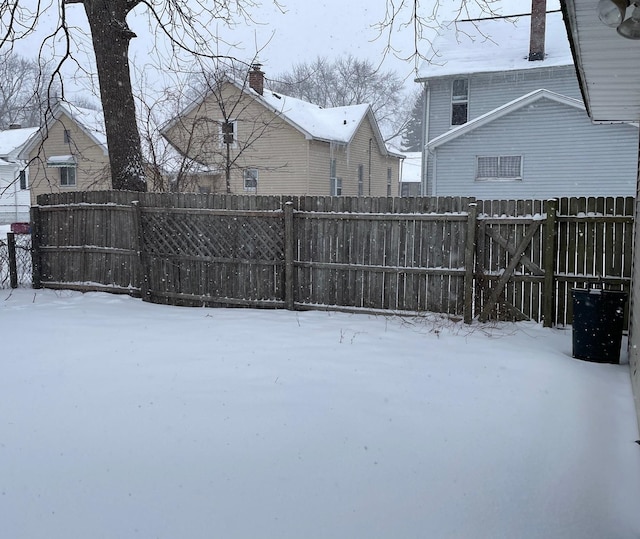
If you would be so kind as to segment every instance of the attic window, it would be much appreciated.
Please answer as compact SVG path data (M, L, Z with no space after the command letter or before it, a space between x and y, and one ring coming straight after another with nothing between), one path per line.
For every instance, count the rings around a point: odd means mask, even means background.
M232 148L236 148L237 138L237 122L233 120L223 121L218 122L219 136L219 147L223 147L224 145L229 144Z

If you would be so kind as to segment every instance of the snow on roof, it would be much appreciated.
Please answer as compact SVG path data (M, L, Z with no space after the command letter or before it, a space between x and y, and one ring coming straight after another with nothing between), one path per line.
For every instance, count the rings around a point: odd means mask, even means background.
M422 152L407 152L403 161L402 168L402 182L407 182L414 183L421 182L422 156Z
M505 19L491 19L463 22L453 22L441 27L439 36L434 39L429 56L431 60L423 63L418 72L417 81L436 77L476 73L521 70L543 67L574 65L562 15L562 13L547 13L545 41L545 59L540 61L528 61L531 17L529 15Z
M65 102L60 101L47 116L47 125L41 128L33 128L37 131L40 130L40 136L31 138L21 149L20 153L23 158L32 150L35 145L48 135L48 131L53 123L59 120L61 113L65 113L70 118L102 149L105 155L108 154L108 148L103 114L101 110L95 110L78 107Z
M374 133L381 149L389 155L403 159L403 155L393 151L385 142L381 134L374 115L369 104L360 104L347 106L324 108L318 105L296 98L265 89L262 95L258 93L243 81L230 79L229 83L234 85L241 91L250 95L264 106L282 117L285 121L304 134L306 138L343 144L349 144L365 117L369 115ZM206 94L195 100L181 112L182 116L189 114L209 95ZM164 134L177 122L178 116L171 119L161 126L160 131Z
M81 128L99 144L105 149L107 148L107 140L103 114L102 110L95 110L78 107L65 102L60 102L60 106L61 110L79 124Z
M0 156L8 156L11 154L17 154L22 146L26 143L33 134L38 131L39 127L30 127L28 128L0 130Z
M76 164L76 158L72 155L60 155L58 156L52 156L47 159L47 166L57 167L62 167Z
M259 96L267 105L304 131L311 137L317 139L347 143L351 140L356 131L369 109L369 104L362 104L349 106L326 108L295 98L267 90L265 90L263 95Z

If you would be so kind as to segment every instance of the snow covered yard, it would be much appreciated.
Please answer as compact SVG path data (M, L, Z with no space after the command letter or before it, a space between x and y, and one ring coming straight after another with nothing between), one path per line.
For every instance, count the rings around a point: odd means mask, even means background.
M129 297L22 289L0 291L1 365L0 390L0 535L9 539L246 538L638 538L640 534L640 450L627 366L594 364L571 359L571 332L528 323L470 327L433 317L406 319L335 313L181 308L147 304Z

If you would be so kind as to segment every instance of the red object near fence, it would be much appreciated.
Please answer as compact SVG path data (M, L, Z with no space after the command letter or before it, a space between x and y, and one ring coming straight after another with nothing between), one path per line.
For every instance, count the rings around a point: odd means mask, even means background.
M10 225L11 232L18 234L30 234L30 223L20 222L15 222Z

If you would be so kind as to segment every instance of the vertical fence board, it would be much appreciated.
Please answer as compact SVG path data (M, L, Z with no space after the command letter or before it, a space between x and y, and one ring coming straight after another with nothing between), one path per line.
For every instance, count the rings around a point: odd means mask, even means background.
M184 304L235 302L244 305L356 307L416 312L426 310L465 316L481 311L488 296L498 294L498 303L492 316L507 317L519 311L528 318L565 324L571 321L570 289L600 280L610 287L628 290L631 270L633 198L558 199L555 224L553 269L549 260L550 224L535 232L518 261L511 254L544 209L541 201L477 201L475 227L459 217L471 199L459 198L282 197L108 192L90 192L39 196L39 206L33 209L33 284L95 285L130 292L143 289L145 282L153 282L153 301ZM501 273L510 263L514 270L512 277L501 282L502 290L495 290ZM469 235L475 234L475 267L469 268ZM287 226L281 210L285 202L293 203L291 222ZM130 204L137 200L144 208L138 217ZM241 213L211 214L207 211L235 209ZM147 251L147 269L138 254ZM139 228L144 233L144 249L140 248ZM261 211L280 211L277 215L263 216ZM318 218L317 211L336 213ZM503 220L486 221L492 216L504 216ZM430 213L433 220L415 216ZM474 283L471 295L468 282Z

